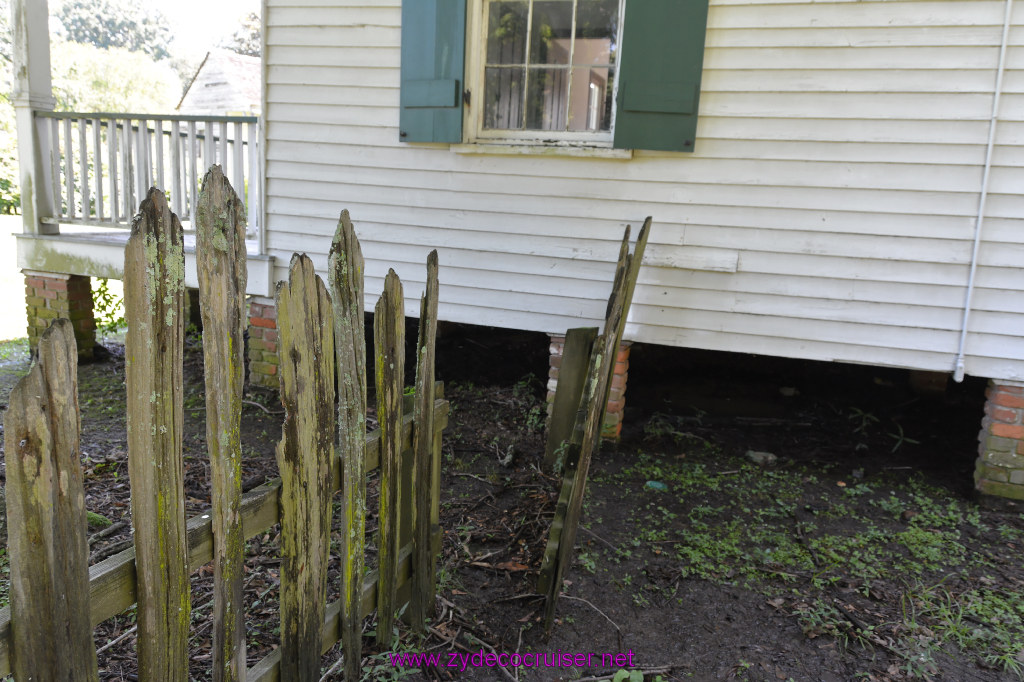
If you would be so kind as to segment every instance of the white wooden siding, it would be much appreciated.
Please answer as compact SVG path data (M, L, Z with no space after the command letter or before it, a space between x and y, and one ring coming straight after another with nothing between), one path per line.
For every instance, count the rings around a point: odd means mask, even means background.
M1002 0L897 1L893 0L711 0L696 153L635 152L632 160L458 154L445 145L411 145L398 142L400 0L268 0L266 9L267 243L282 278L292 250L306 251L322 271L338 211L350 208L367 260L368 306L378 297L387 268L394 266L405 282L409 311L417 310L426 252L439 248L442 319L553 332L596 322L602 315L622 228L652 214L656 221L626 335L634 341L946 371L953 370L967 283L1005 4ZM1024 114L1024 4L1018 2L1012 26L966 358L968 374L1024 380Z

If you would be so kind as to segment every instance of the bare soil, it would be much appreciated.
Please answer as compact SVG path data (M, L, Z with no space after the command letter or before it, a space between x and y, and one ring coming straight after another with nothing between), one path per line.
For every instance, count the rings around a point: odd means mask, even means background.
M632 670L647 671L647 679L847 680L858 679L1012 680L1024 666L1023 511L1011 503L983 509L970 496L984 383L971 379L935 397L917 396L902 371L637 345L631 355L625 426L620 443L606 442L594 459L575 565L569 570L550 638L544 635L535 584L557 495L557 480L541 469L548 341L545 335L445 324L438 342L438 378L444 380L453 411L443 444L442 514L443 538L437 615L425 643L403 630L400 651L444 653L498 652L633 653ZM126 452L123 346L108 343L96 361L79 367L87 507L114 525L93 527L92 562L128 547L131 532ZM278 541L274 530L248 543L246 597L250 666L277 645ZM613 676L620 666L602 664L599 656L579 668L396 669L367 636L362 656L367 679L569 680ZM190 515L208 510L210 479L206 457L201 342L190 336L186 350L185 439L186 494ZM274 392L250 389L243 409L246 490L276 476L274 448L280 436L281 409ZM102 679L134 679L134 613L128 612L98 626L96 636ZM206 567L193 576L192 678L209 680L212 572ZM0 363L0 406L29 361L17 353ZM341 654L335 647L321 660L327 679L341 679L332 669ZM774 454L774 461L755 463L747 452Z

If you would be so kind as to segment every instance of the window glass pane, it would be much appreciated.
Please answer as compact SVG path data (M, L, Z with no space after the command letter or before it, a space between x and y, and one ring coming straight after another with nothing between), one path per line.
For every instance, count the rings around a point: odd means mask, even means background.
M610 131L612 94L613 69L601 68L575 67L572 71L572 83L568 114L568 122L567 129L571 131Z
M525 45L527 37L528 2L521 0L517 1L491 2L489 6L488 34L487 39L487 64L525 64Z
M565 131L567 107L568 85L568 70L559 68L529 69L529 80L527 88L526 125L527 129Z
M532 28L530 40L530 64L568 64L570 55L573 5L572 0L537 0L533 5Z
M490 129L522 129L522 117L524 68L495 68L487 67L485 71L484 127Z
M614 62L614 53L618 27L618 0L579 0L573 64L609 64Z

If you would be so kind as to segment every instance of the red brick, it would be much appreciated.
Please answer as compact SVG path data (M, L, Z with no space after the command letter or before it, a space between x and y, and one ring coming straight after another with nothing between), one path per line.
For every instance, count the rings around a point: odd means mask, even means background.
M628 375L624 374L616 374L612 380L611 386L613 389L618 388L624 391L626 386Z
M68 291L68 281L61 279L48 279L45 283L45 288L52 291Z
M628 362L617 362L615 366L614 373L618 375L626 374L628 370Z
M268 341L264 339L265 350L271 353L277 353L278 347L276 342Z
M262 332L262 337L265 341L272 342L276 342L278 339L278 332L276 326L272 329L264 329Z
M990 431L994 436L1020 440L1024 439L1024 425L1014 425L999 423L993 423L991 427Z
M45 288L45 280L41 278L37 277L26 277L25 282L27 287L40 288Z
M1005 407L1018 408L1024 408L1024 396L1013 395L1002 391L996 391L990 399L997 405Z
M556 379L558 378L559 374L559 368L557 367L550 367L549 370L549 378Z
M996 407L993 406L991 412L992 419L998 422L1009 424L1015 424L1020 423L1020 411L1018 410Z
M615 413L620 413L624 409L625 403L621 400L616 401L609 401L606 408L606 412L610 414Z
M996 391L1013 395L1024 395L1024 387L1017 386L999 385L994 386Z
M1022 440L1022 441L1018 443L1017 450L1017 454L1024 456L1024 440Z
M615 360L620 363L628 361L630 349L629 346L625 348L620 348Z
M559 368L562 362L562 355L550 355L549 358L549 366L553 368Z
M37 292L40 297L52 300L57 299L58 295L56 291L48 290L37 290Z
M252 326L270 328L276 328L276 324L274 320L268 318L260 317L255 318L250 318L249 322Z

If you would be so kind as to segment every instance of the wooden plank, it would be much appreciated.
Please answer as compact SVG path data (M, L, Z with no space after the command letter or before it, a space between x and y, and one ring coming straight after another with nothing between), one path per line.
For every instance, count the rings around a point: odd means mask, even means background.
M55 216L60 216L63 214L62 203L62 184L60 174L61 172L60 155L60 130L59 123L56 119L52 119L49 124L50 148L50 181L53 192L53 207Z
M237 122L233 124L232 152L233 152L232 175L236 187L238 187L238 191L244 194L245 190L245 177L243 161L243 151L244 139L242 135L243 125Z
M75 191L74 178L75 172L71 128L71 118L66 118L63 123L64 133L64 173L66 197L66 202L61 215L65 217L74 218L76 214L75 205Z
M197 145L196 134L196 124L194 120L187 122L187 142L186 155L187 173L186 178L188 201L189 208L188 215L194 216L196 212L198 185L198 176L197 167L199 150Z
M170 162L172 179L170 188L172 205L172 209L176 214L182 215L182 209L186 204L182 204L182 181L183 175L181 169L181 138L180 123L174 120L171 125L170 138Z
M214 147L215 136L213 128L213 123L208 122L203 125L202 131L203 139L203 157L202 168L203 172L211 166L216 164L215 145Z
M386 276L384 289L375 309L374 323L375 379L377 402L377 417L381 435L381 461L379 508L379 567L380 577L377 608L377 644L385 648L391 647L397 585L397 558L399 546L399 511L401 507L401 450L398 439L404 383L404 327L405 321L402 285L393 269Z
M39 360L11 392L5 417L6 501L9 528L10 592L15 627L13 633L13 671L18 680L98 680L96 656L89 619L88 560L85 507L79 443L80 425L77 384L77 351L72 323L65 319L57 319L43 334L38 347Z
M363 256L348 211L342 210L328 260L328 278L334 306L334 325L336 359L338 374L338 437L337 450L343 472L342 481L343 524L340 545L341 569L340 631L345 662L345 679L351 682L359 681L362 643L362 614L360 610L365 559L366 478L365 444L367 396L365 326L363 310L365 293Z
M138 650L140 679L188 680L188 640L190 620L190 599L183 483L182 437L183 432L182 375L184 326L184 262L182 226L169 209L162 191L153 188L141 205L125 250L124 281L126 318L128 329L125 342L127 397L129 474L132 486L131 505L138 577Z
M134 173L131 159L132 151L132 129L130 120L124 119L119 125L121 129L120 151L121 159L121 167L120 180L121 186L122 214L129 222L135 214L134 198L132 193L133 173Z
M539 585L546 596L545 611L545 629L549 634L554 618L554 612L562 585L562 579L572 560L575 537L579 522L589 466L593 453L599 444L605 411L617 354L649 233L651 218L647 217L640 231L634 251L629 253L629 227L626 228L606 315L604 333L594 345L584 395L576 421L567 458L559 501L545 553Z
M136 602L135 548L130 548L90 567L90 623L94 626L109 618L119 614ZM245 540L261 534L278 522L280 480L276 479L243 495L241 518ZM194 571L213 559L212 519L209 514L202 514L189 520L187 527L189 570ZM10 674L10 652L12 639L10 607L4 607L0 612L0 675ZM435 388L435 449L439 454L442 432L447 425L448 403L441 398L444 389L439 381ZM378 428L366 435L366 467L370 472L379 466L380 432ZM402 424L402 447L406 452L412 449L412 404L407 407ZM340 489L340 467L336 467L331 491ZM434 539L436 547L440 541L439 530Z
M105 212L104 207L103 180L103 158L101 140L101 127L99 119L91 119L91 123L93 143L94 176L95 190L96 218L100 221L104 221Z
M573 431L586 380L591 353L597 334L597 327L569 329L566 334L548 431L544 459L544 469L560 476L562 471L567 447Z
M224 169L228 168L228 129L229 123L226 121L221 121L219 125L220 136L218 141L217 161Z
M87 120L83 118L78 118L78 128L79 150L79 174L80 172L79 184L81 191L82 204L81 209L81 214L83 218L89 218L91 214L90 191L88 174L89 158L89 152L87 139Z
M327 291L308 256L295 254L291 261L288 281L279 283L275 297L278 316L281 396L285 411L281 440L277 448L277 460L282 482L280 498L281 536L281 675L285 680L318 681L320 676L319 657L326 596L326 583L330 536L335 387L333 315Z
M120 222L123 215L119 204L120 198L119 186L120 182L118 168L118 125L115 119L107 119L107 128L108 166L111 217L114 222Z
M432 249L427 259L427 281L421 304L417 345L414 420L414 485L413 580L411 593L410 616L412 627L421 635L426 633L426 618L434 614L435 592L436 556L431 545L432 515L434 489L433 482L433 460L434 438L433 419L436 336L439 292L437 251Z
M161 189L166 190L166 186L164 182L164 165L163 161L164 151L164 139L163 122L157 118L154 123L154 159L156 171L155 185Z
M214 542L214 583L213 666L214 680L228 682L244 680L246 667L243 589L244 552L243 530L240 523L242 466L240 430L244 371L245 292L247 279L244 206L217 165L204 176L196 219L196 259L203 333L207 442L211 465Z
M258 125L251 123L246 125L247 131L247 138L248 184L246 188L246 198L248 209L248 218L250 225L256 229L256 236L260 253L264 253L264 237L265 231L260 223L261 219L259 213L260 190L261 176L257 139Z

